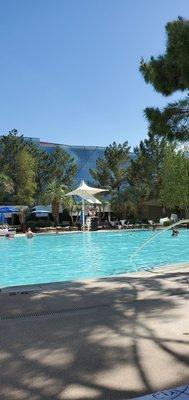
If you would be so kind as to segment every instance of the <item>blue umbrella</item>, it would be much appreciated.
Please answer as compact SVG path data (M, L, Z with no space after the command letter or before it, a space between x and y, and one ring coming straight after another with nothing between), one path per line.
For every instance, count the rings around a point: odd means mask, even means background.
M4 207L0 207L0 221L1 223L5 223L6 221L6 219L4 215L5 214L18 212L19 210L19 209L15 207L11 207L5 206Z
M14 207L3 206L5 207L0 207L0 213L2 214L18 212L19 211L18 208Z
M5 218L4 214L0 214L0 224L4 224L6 219Z
M51 213L51 211L43 210L37 210L39 211L34 210L36 211L31 211L32 214L47 214Z

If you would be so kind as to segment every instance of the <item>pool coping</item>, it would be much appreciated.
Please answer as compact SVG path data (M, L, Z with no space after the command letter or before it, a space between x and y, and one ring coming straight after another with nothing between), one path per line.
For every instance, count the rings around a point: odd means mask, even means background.
M34 284L22 285L12 286L8 286L0 288L0 295L11 294L11 293L18 294L26 294L30 292L47 292L56 290L56 291L64 289L66 287L70 287L77 283L88 284L94 283L99 281L104 282L118 278L136 277L137 278L143 277L147 275L149 278L153 275L155 275L169 272L171 273L175 271L180 267L185 268L189 268L189 262L183 262L179 263L173 264L168 264L164 266L154 267L149 267L141 271L137 271L128 273L113 275L105 277L100 277L85 279L79 279L67 281L60 281L44 283Z
M120 232L118 233L125 232L140 232L144 231L155 232L150 228L131 228L125 229L127 228L124 228L120 229L105 229L93 231L91 229L90 231L86 230L87 231L77 230L59 231L57 235L56 231L40 232L34 232L34 237L37 236L53 235L54 236L68 234L87 234L101 233ZM22 233L16 233L16 236L15 234L14 239L16 239L22 237L26 237L26 234L21 232ZM158 231L165 229L165 227L159 227L155 230ZM0 239L4 239L6 237L2 235L1 234Z
M178 386L185 385L189 382L189 373L186 361L189 355L188 348L188 280L189 268L179 267L169 266L171 272L175 269L178 273L169 273L168 268L163 270L163 274L148 272L132 273L132 279L105 279L89 284L59 286L58 290L50 290L46 293L32 293L15 296L5 294L1 298L2 319L0 319L2 346L2 371L5 375L2 388L5 400L11 398L13 387L15 397L20 398L20 389L23 382L27 383L28 396L32 398L34 391L44 400L49 396L57 398L63 394L63 398L96 398L96 393L99 399L117 399L123 398L128 399ZM52 393L52 387L60 382L57 391ZM93 389L95 384L98 392L89 392L89 387ZM40 384L40 388L36 390L39 386L39 377L44 377ZM144 383L143 376L147 377L147 384ZM162 393L158 393L159 399Z

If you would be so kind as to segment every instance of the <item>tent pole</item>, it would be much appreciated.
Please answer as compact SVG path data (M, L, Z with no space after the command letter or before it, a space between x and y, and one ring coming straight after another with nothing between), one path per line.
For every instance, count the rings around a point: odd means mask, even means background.
M82 197L82 213L83 227L83 232L85 229L85 218L84 205L84 200Z

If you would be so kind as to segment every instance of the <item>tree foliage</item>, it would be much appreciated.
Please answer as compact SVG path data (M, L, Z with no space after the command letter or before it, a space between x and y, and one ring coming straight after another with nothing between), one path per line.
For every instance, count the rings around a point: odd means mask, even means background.
M41 194L41 200L45 203L43 204L47 204L51 203L52 207L52 214L54 222L57 226L59 223L59 212L60 206L64 199L64 197L66 193L66 186L61 184L56 180L52 180L46 187L45 190Z
M74 181L77 171L77 165L73 157L72 157L63 149L59 146L57 146L54 151L50 154L48 156L45 161L46 161L46 168L47 166L46 175L46 180L48 181L52 181L56 180L59 184L63 184L66 186L71 187Z
M0 174L2 174L8 178L14 188L14 192L4 193L6 194L5 198L9 203L12 202L16 204L25 204L30 205L38 202L40 198L40 194L43 192L55 181L60 185L64 185L69 187L73 184L77 170L77 166L73 158L63 149L57 146L55 150L50 154L48 154L31 141L18 134L17 130L15 129L0 138Z
M161 177L162 183L160 194L162 202L165 207L172 208L179 207L186 210L186 215L189 216L189 156L188 152L180 150L181 151L176 151L175 147L172 145L167 147L163 161L161 173Z
M166 25L167 43L165 53L156 58L152 57L149 62L141 61L140 70L146 82L152 84L156 91L160 92L166 97L179 90L181 91L188 90L189 86L189 22L179 17L177 21L170 22ZM182 141L189 140L189 101L187 96L186 99L170 104L162 110L158 108L148 108L145 110L145 114L149 122L149 129L150 133L165 136L169 139L176 139Z
M146 108L145 114L149 122L149 132L152 134L157 133L155 134L161 137L165 137L172 141L176 139L180 141L185 141L189 139L189 98L187 95L186 99L168 104L162 111L158 108Z
M128 180L130 187L130 191L137 194L137 199L141 191L143 200L148 198L154 199L158 199L160 190L161 182L161 169L166 142L165 139L160 139L156 136L149 135L149 138L144 140L140 142L139 146L135 147L134 151L135 157L131 161L130 166L128 170Z
M15 173L14 186L15 188L13 198L15 204L22 204L31 205L34 203L37 186L36 181L36 162L34 157L24 148L20 151L19 151L15 159Z
M64 209L68 211L70 217L72 222L72 226L74 223L74 216L76 216L76 223L77 221L82 208L81 203L77 203L73 197L71 196L64 196L62 200L62 205Z
M0 175L0 202L2 202L6 201L7 195L9 195L13 193L14 191L14 185L12 179L4 173L1 172Z
M97 186L104 187L109 190L111 195L117 195L124 188L127 183L127 175L128 163L130 160L130 153L129 155L130 148L127 141L122 144L117 144L114 142L105 149L104 158L98 158L96 162L96 169L90 170L90 172Z
M117 197L113 197L111 201L111 210L114 214L116 218L120 219L124 219L132 217L137 215L137 210L135 202L130 197L128 194L128 190L120 193L119 194Z
M146 82L150 83L154 86L155 90L161 93L166 96L171 94L178 90L184 90L189 88L189 41L189 22L179 17L178 20L167 23L166 27L167 41L166 50L164 54L156 58L152 56L149 62L145 62L142 58L140 69L143 75Z
M8 192L8 195L4 197L8 202L12 202L16 204L26 204L31 205L34 201L34 196L36 192L37 187L36 180L36 153L34 145L30 142L24 140L23 136L18 136L18 132L15 130L9 132L9 134L2 137L0 141L0 156L1 164L0 169L2 174L5 174L11 183L11 186L15 189Z
M133 206L133 210L135 210L135 213L141 220L143 216L143 207L145 202L149 197L150 191L150 187L144 182L137 181L133 186L128 187L125 194L127 197L127 201Z
M104 154L104 158L98 158L96 162L96 169L90 171L91 174L95 182L95 185L108 189L108 193L101 195L101 199L105 196L109 200L112 210L118 218L124 218L127 207L124 196L124 192L127 185L128 184L127 177L128 166L130 161L130 148L127 141L122 144L118 144L114 142L106 148Z

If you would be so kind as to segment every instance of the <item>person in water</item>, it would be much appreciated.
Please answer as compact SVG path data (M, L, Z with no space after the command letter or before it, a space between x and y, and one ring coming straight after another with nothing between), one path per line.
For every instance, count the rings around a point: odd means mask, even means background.
M172 231L172 236L178 236L179 232L177 229L173 228Z
M14 239L15 235L15 232L11 231L10 231L4 236L9 239Z
M31 229L32 228L28 228L27 232L26 233L26 237L29 238L33 238L34 234Z
M5 237L9 239L13 239L15 235L15 231L11 229L9 229L8 225L5 225L3 228L3 230Z
M157 225L154 221L152 225L152 230L155 231L157 227Z

